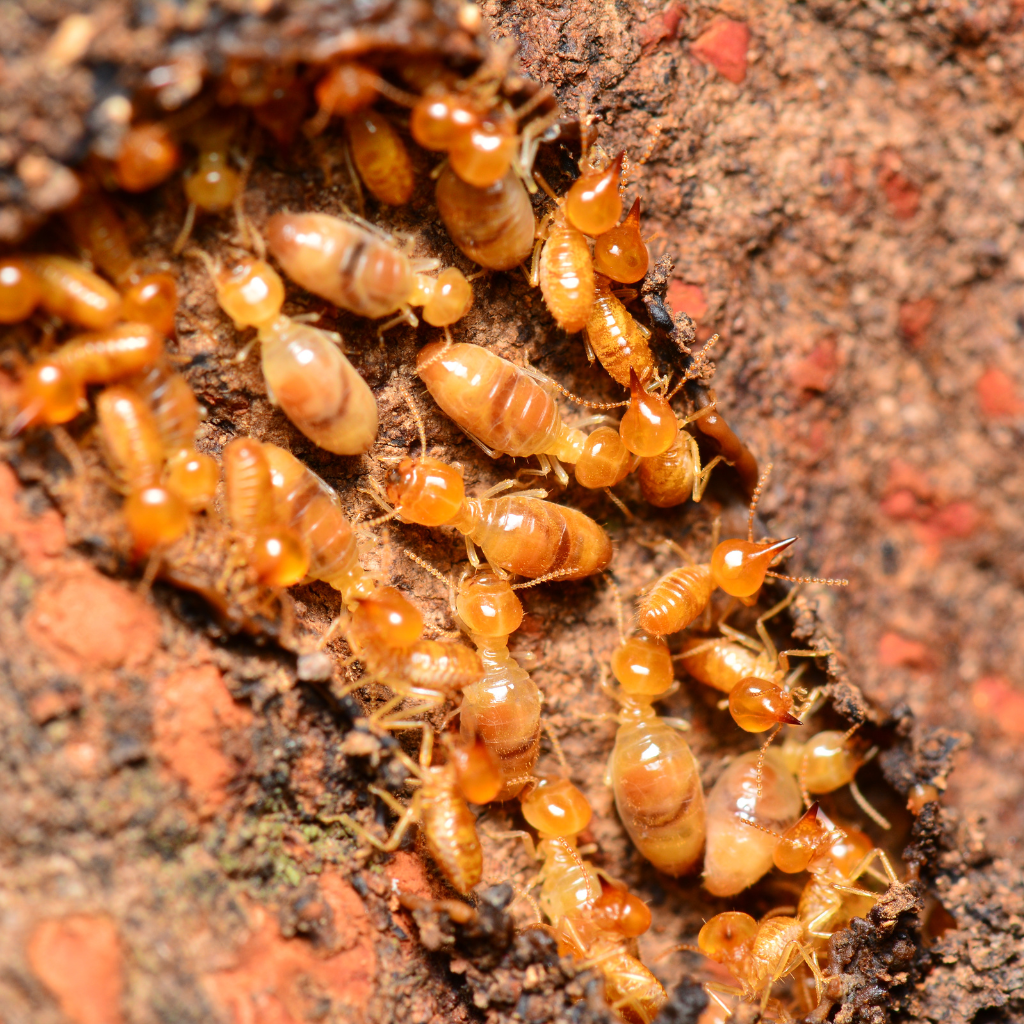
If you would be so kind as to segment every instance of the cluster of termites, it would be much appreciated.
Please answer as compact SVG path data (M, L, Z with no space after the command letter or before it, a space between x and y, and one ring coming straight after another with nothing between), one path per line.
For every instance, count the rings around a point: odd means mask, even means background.
M632 636L623 628L603 688L615 704L616 737L606 771L620 819L637 849L660 873L679 878L703 865L703 885L716 897L739 895L771 869L808 873L797 906L761 919L731 910L707 920L693 948L728 968L735 981L706 987L725 1009L744 999L780 1020L790 1014L775 985L802 972L818 999L827 997L825 954L830 934L878 900L879 886L897 877L885 853L855 826L830 821L816 799L845 786L876 821L854 778L871 753L856 729L814 732L805 724L818 695L799 686L790 658L822 656L822 650L778 650L766 626L796 591L756 619L756 640L713 618L716 591L735 605L755 606L767 576L802 583L771 569L796 539L754 540L754 515L766 475L725 422L709 388L693 388L685 416L671 404L683 386L710 373L703 352L680 367L658 365L647 328L629 309L650 266L637 199L623 215L625 152L609 159L581 116L579 174L561 197L533 167L538 148L559 115L546 89L510 101L500 59L461 75L439 60L419 58L398 67L346 61L318 73L233 61L211 99L169 121L132 125L117 156L82 172L82 199L63 219L80 258L32 251L0 259L0 323L44 320L51 343L21 370L7 433L48 429L81 473L86 471L64 426L92 408L134 556L155 573L201 520L231 537L230 558L271 595L308 579L322 581L338 592L341 611L320 644L342 635L362 671L349 688L374 681L392 693L368 718L372 729L421 731L420 758L399 754L418 788L407 805L374 788L399 819L387 840L345 815L345 827L377 848L394 851L414 823L446 880L464 896L482 879L485 860L470 804L517 800L540 868L521 891L566 953L601 971L609 1004L624 1021L651 1022L667 998L659 980L639 958L637 939L651 925L651 912L636 895L592 863L578 841L591 819L591 805L567 776L539 773L543 695L507 646L524 617L518 589L602 574L612 562L613 546L601 524L512 478L470 497L459 466L430 455L414 398L400 386L420 426L420 451L401 460L378 489L384 516L352 523L336 491L288 451L253 437L236 436L215 458L194 448L202 409L165 346L174 331L178 285L168 269L138 261L108 192L151 190L182 166L187 213L173 249L209 273L221 309L239 330L255 329L267 396L311 442L336 456L368 453L379 433L376 398L329 331L283 313L287 279L342 309L377 321L381 332L422 321L444 330L409 366L439 408L492 457L536 458L535 475L588 488L611 489L636 471L644 500L661 509L700 500L716 464L732 465L751 496L748 536L715 541L705 562L687 557L640 594ZM472 274L419 257L362 217L278 210L256 230L243 207L250 159L237 154L245 122L288 144L312 101L306 133L316 138L337 116L362 210L364 187L381 208L408 203L417 185L409 145L437 154L436 211L457 248L483 271L523 271L562 330L583 335L587 352L629 396L592 406L627 411L588 432L563 420L557 383L450 333L473 303ZM426 637L423 613L403 594L363 569L358 534L393 519L463 534L470 565L449 580L412 551L410 557L449 586L453 621L472 643ZM769 739L729 764L706 796L683 721L660 716L653 705L674 691L677 665L692 679L720 691L738 728ZM232 211L244 248L216 258L194 241L198 223ZM425 715L457 707L458 727L435 732ZM716 450L703 466L697 433Z

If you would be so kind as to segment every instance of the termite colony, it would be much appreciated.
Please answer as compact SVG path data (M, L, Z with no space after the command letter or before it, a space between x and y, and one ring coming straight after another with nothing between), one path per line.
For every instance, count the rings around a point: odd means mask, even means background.
M628 626L615 585L595 582L618 606L620 639L598 680L616 728L605 777L623 827L641 856L668 879L700 872L714 897L736 897L770 871L806 873L796 907L777 907L759 919L730 909L708 919L690 947L710 960L706 990L725 1012L746 1000L783 1021L838 997L829 986L828 937L874 904L896 875L886 854L855 825L825 813L830 794L844 786L876 824L887 825L857 789L855 773L875 753L858 729L813 729L823 687L804 687L789 660L823 658L829 650L778 650L768 625L795 597L760 601L767 578L837 586L846 581L792 578L772 569L797 538L755 540L755 514L767 475L728 425L710 387L709 347L660 360L651 336L665 321L635 313L651 260L642 232L642 197L625 207L627 153L605 154L587 112L565 119L550 93L510 73L510 52L498 48L474 71L427 57L397 61L367 56L319 68L236 62L195 103L162 120L139 115L113 159L91 159L80 173L80 202L64 214L52 249L30 248L0 259L0 322L41 328L27 357L7 360L17 385L5 422L8 438L48 431L82 486L99 475L124 495L125 552L145 578L187 582L181 558L200 535L225 537L223 569L243 573L261 615L290 619L289 587L316 579L337 593L337 616L318 639L322 651L346 647L344 694L384 686L387 697L367 711L368 727L382 733L418 734L419 757L398 753L416 790L405 805L384 789L371 790L399 819L387 839L348 814L335 819L369 847L393 852L414 823L446 882L466 897L487 873L474 806L499 802L538 861L519 887L520 907L570 955L603 975L608 1003L624 1021L653 1021L667 996L637 944L653 918L643 901L595 862L587 833L593 811L543 714L544 696L508 645L524 618L520 591L596 577L614 567L613 542L596 520L548 494L572 485L605 492L630 529L641 529L613 489L634 473L642 501L663 510L702 500L714 467L724 463L750 496L747 534L688 548L670 545L679 564L643 588ZM367 494L346 499L289 450L262 438L242 436L196 448L203 412L187 381L174 332L181 280L196 288L209 279L229 333L253 330L239 356L258 344L266 396L311 444L333 456L363 460ZM457 338L482 276L504 272L526 277L559 330L575 335L620 391L609 401L582 401L557 382L488 348L486 334ZM385 350L392 331L418 329L415 363L391 368L402 420L419 425L413 447L398 459L380 455L377 396L332 334L310 317L284 314L289 281L346 313L373 320ZM302 127L316 153L341 137L353 209L332 213L276 208L258 222L244 200L258 141L291 147ZM452 624L472 642L428 636L425 614L410 597L362 565L368 537L389 551L405 523L465 537L466 564L446 575L410 547L406 573L436 575L449 596ZM683 722L654 708L678 689L677 667L693 682L719 691L736 727L769 738L723 765L707 795ZM420 413L428 397L489 456L537 460L470 497L460 464L432 453ZM180 171L184 216L165 260L135 256L122 211ZM389 210L410 204L424 159L433 159L434 211L464 260L447 266L388 231ZM562 195L536 166L539 154L571 154L577 165ZM107 467L86 464L92 421ZM599 423L567 411L563 397L601 411ZM545 741L562 762L557 772L538 766ZM726 621L748 614L756 640ZM279 637L299 648L291 621ZM923 787L917 805L938 795Z

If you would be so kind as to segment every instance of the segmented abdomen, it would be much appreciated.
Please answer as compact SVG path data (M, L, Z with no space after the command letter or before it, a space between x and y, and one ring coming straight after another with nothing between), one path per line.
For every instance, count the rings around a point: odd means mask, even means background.
M483 859L482 850L475 827L476 819L452 781L435 779L433 773L427 778L421 798L421 829L429 852L450 882L459 892L466 894L481 880Z
M581 578L603 570L609 564L612 554L611 540L601 526L580 511L535 498L511 496L479 501L480 515L469 535L484 551L493 563L514 574L534 578L554 572L564 572L563 579Z
M547 452L559 436L561 417L554 399L535 381L515 365L480 346L460 343L447 346L439 342L424 346L417 358L419 375L441 409L463 429L495 451L515 457L522 457ZM444 349L444 357L434 358Z
M641 380L645 380L653 371L654 363L647 340L637 323L622 303L612 293L609 280L598 275L594 301L586 324L587 336L595 355L610 376L619 383L628 387L630 382L629 369L633 368Z
M688 626L702 613L709 603L713 587L709 563L680 567L668 573L655 583L640 600L638 610L638 623L641 629L655 636L662 636L676 632Z
M539 268L539 283L547 307L560 327L572 334L586 327L595 295L595 283L593 265L589 247L583 233L567 223L553 226L542 250Z

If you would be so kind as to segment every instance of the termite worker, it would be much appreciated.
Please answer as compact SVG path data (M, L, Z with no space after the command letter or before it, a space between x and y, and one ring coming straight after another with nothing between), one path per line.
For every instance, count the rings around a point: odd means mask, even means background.
M353 455L368 451L375 441L378 426L377 407L372 391L340 350L334 338L324 331L281 314L285 288L278 274L264 261L244 256L229 269L220 269L202 250L190 250L204 260L212 277L221 307L239 327L255 326L261 349L262 367L270 401L279 406L295 426L318 446L336 454Z
M638 609L638 624L648 633L661 636L679 631L694 622L708 606L714 589L719 588L751 605L767 576L794 582L810 582L841 586L849 584L846 580L788 576L768 570L773 561L796 541L796 537L775 541L754 542L753 525L757 504L772 467L770 463L755 489L749 509L747 539L728 539L716 544L709 563L692 563L670 571L653 584L642 597Z
M350 221L320 213L277 213L267 223L267 244L289 278L339 307L374 320L398 313L381 331L403 319L414 327L418 322L409 307L414 304L424 306L424 319L435 326L445 326L461 318L472 304L472 287L458 268L449 268L435 281L419 271L436 267L436 260L413 260L383 237Z
M398 849L409 826L418 822L427 849L447 879L458 892L466 894L480 881L483 865L483 854L476 828L476 820L467 804L467 798L477 802L488 802L501 786L500 774L483 749L459 757L453 745L449 745L450 759L442 765L432 766L434 732L427 727L424 731L418 765L401 752L396 755L408 769L419 786L408 806L404 806L388 792L375 786L368 788L400 817L389 839L382 842L346 814L339 815L337 819L380 851L392 852Z
M540 499L530 492L498 498L491 496L511 486L508 481L476 498L466 498L462 474L452 465L426 455L402 460L388 479L387 497L394 507L389 515L399 514L408 521L430 527L445 525L455 527L466 537L471 563L480 564L473 544L479 545L491 565L512 574L535 578L557 574L564 580L577 579L599 572L609 564L612 555L611 542L603 528L581 512ZM425 434L417 412L422 450L426 450Z

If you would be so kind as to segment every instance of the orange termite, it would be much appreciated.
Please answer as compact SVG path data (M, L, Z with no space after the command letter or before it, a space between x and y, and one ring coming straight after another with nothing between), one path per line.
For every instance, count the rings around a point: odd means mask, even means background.
M401 593L391 587L378 587L360 566L355 532L343 513L337 493L287 451L269 443L261 445L270 467L277 518L291 527L310 549L309 576L323 581L339 591L350 616L346 636L356 656L363 661L368 673L393 690L396 698L376 710L371 719L392 728L424 723L408 723L408 716L437 706L480 679L484 670L478 654L463 644L423 638L423 616ZM408 697L419 702L414 708L398 713L406 717L385 721L390 711ZM338 619L322 640L324 644L342 619Z
M189 513L187 507L175 493L160 483L163 461L163 448L155 420L141 397L124 385L115 385L104 390L97 399L96 406L101 438L108 463L128 494L122 512L137 556L144 555L179 538L189 527Z
M482 741L500 767L504 786L495 799L503 801L515 797L530 779L539 754L541 695L535 683L508 651L508 637L521 624L524 612L521 603L510 582L485 568L472 574L464 574L451 598L457 623L476 645L483 665L483 678L463 689L459 711L461 732L465 742ZM444 583L444 577L432 566L407 549L406 555Z
M629 943L650 926L650 913L642 902L615 885L603 885L597 869L582 857L576 847L579 833L588 825L593 813L585 796L566 779L541 778L520 796L524 819L538 831L537 854L543 861L537 880L541 887L538 902L556 934L560 952L594 963L604 978L606 1002L627 1024L652 1024L667 999L664 989L650 971L629 951Z
M424 729L418 765L400 750L396 755L420 785L407 807L403 805L385 790L374 786L367 787L400 817L389 839L382 842L347 814L339 815L337 820L382 852L392 852L398 849L406 832L411 825L418 823L428 850L447 879L456 890L465 895L481 880L483 864L483 852L476 830L476 820L467 804L467 793L475 801L484 802L494 797L501 785L500 773L483 750L460 752L452 743L450 759L443 765L432 766L434 732L428 727Z
M404 319L413 327L418 322L409 309L411 304L424 305L424 318L433 325L442 326L461 318L472 304L472 288L457 267L446 270L434 281L417 268L434 268L436 260L413 261L382 237L346 220L325 214L311 213L298 214L280 213L271 217L267 225L267 240L271 252L293 281L342 308L366 317L377 318L399 313L383 330Z
M228 270L218 269L204 252L193 250L205 261L213 279L220 305L237 325L257 327L263 372L269 397L304 435L325 450L344 455L362 454L373 445L377 431L377 408L373 393L341 351L333 336L324 331L281 314L285 288L278 274L264 261L245 256Z
M67 342L46 358L30 365L19 384L19 414L7 430L13 434L28 426L40 424L55 425L67 422L84 410L86 385L112 382L140 371L160 360L165 352L162 337L148 325L124 323L106 330L77 336Z
M674 689L671 655L663 639L642 634L624 639L612 654L611 667L621 689L607 691L622 707L615 718L619 723L614 749L608 763L606 782L612 786L619 815L636 848L659 870L675 877L686 873L697 864L705 837L705 803L699 768L689 746L678 730L690 727L685 722L660 717L651 705Z
M466 536L471 563L479 563L473 544L479 545L491 565L510 573L534 578L556 574L564 580L581 578L603 570L609 563L612 555L611 542L603 528L581 512L545 501L529 493L496 498L492 495L508 488L508 484L499 485L479 498L466 498L462 474L454 467L433 457L405 458L388 479L387 494L396 514L421 526L453 526ZM422 449L426 451L426 439L420 422Z
M772 561L797 541L795 537L779 541L753 541L753 523L758 501L772 467L769 463L756 488L749 508L747 540L726 539L715 547L710 562L686 565L671 571L658 580L642 597L638 610L638 623L645 632L660 636L679 631L694 622L709 604L712 592L716 587L751 604L766 576L797 582L813 582L831 585L848 585L847 580L786 576L769 570Z
M305 577L310 561L308 546L298 534L276 516L270 466L259 442L252 438L236 437L224 447L222 457L225 485L225 512L229 522L246 541L248 560L260 582L273 587L289 587Z
M94 330L100 330L112 326L122 314L122 297L108 282L72 259L54 255L24 257L24 261L34 272L39 284L40 295L39 302L47 312L73 323Z
M534 242L535 220L529 196L521 180L512 170L485 189L465 183L450 167L445 167L437 181L435 196L441 218L453 242L468 258L489 269L508 270L523 262L530 254Z
M113 166L114 177L120 187L130 192L140 192L149 190L162 182L177 168L180 156L178 147L167 128L159 123L141 123L131 127L125 135Z

